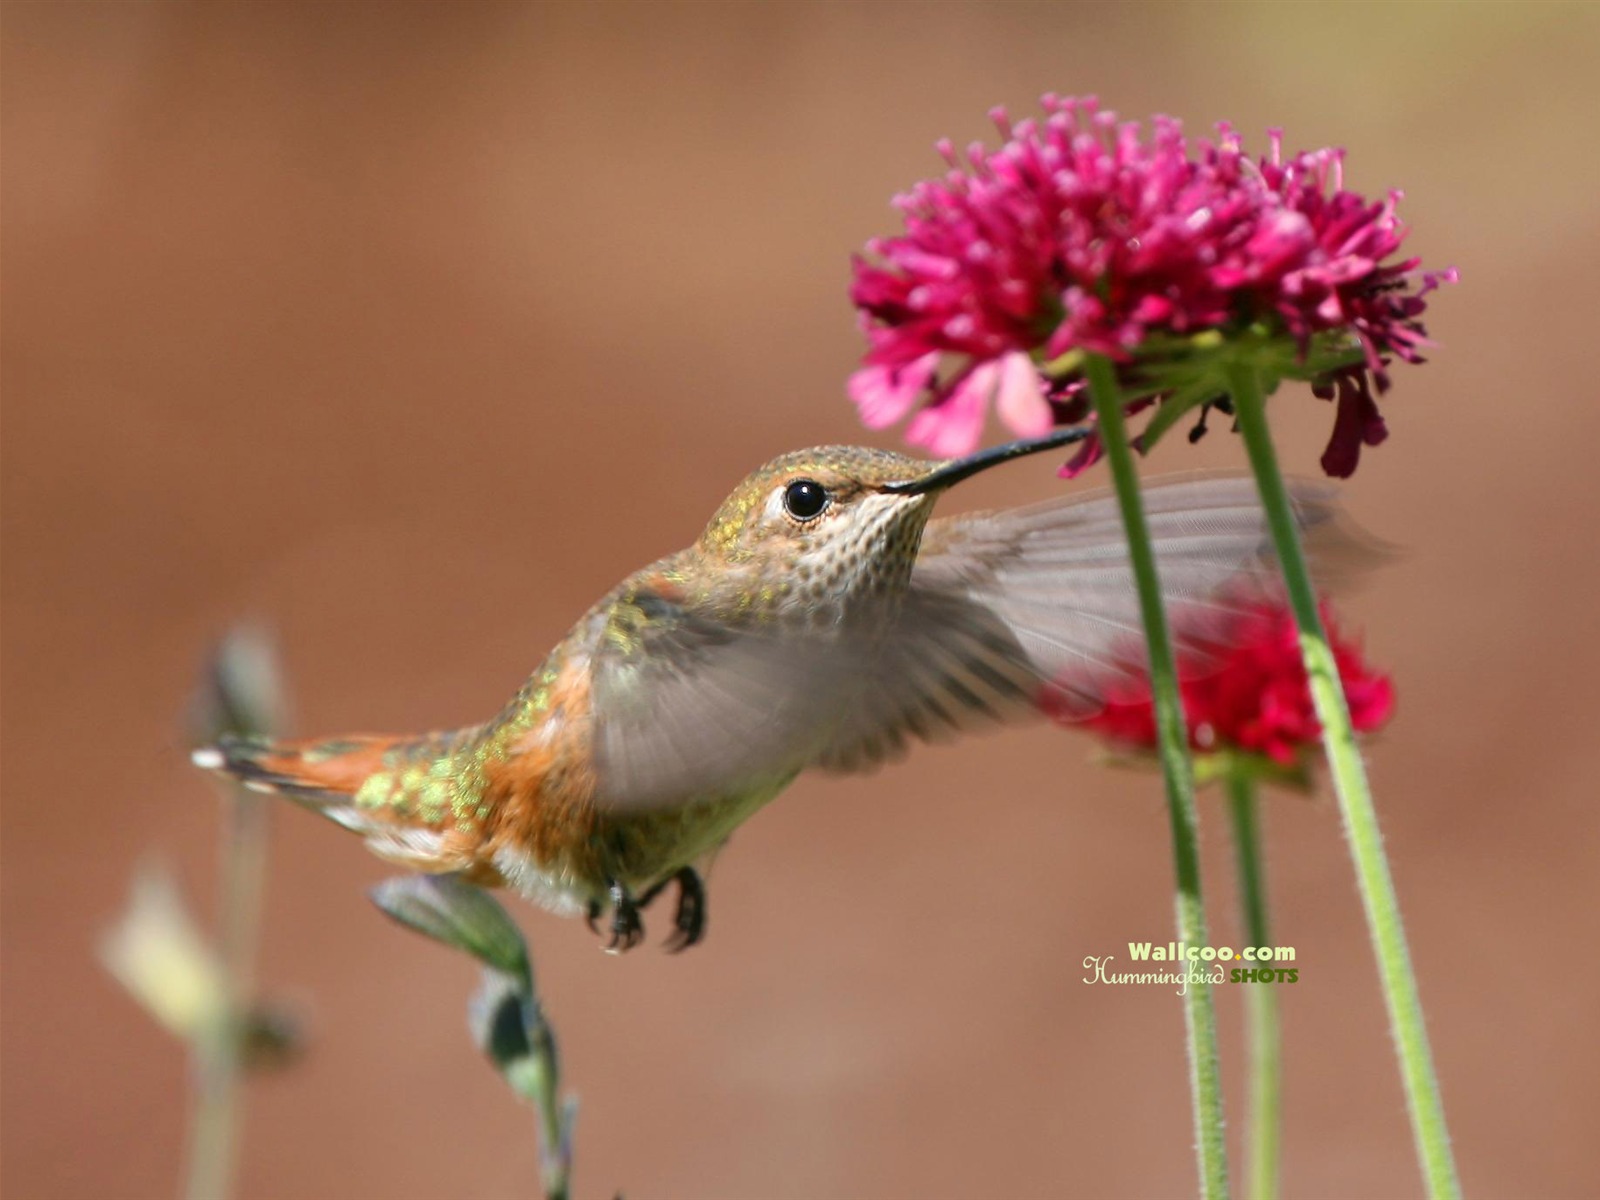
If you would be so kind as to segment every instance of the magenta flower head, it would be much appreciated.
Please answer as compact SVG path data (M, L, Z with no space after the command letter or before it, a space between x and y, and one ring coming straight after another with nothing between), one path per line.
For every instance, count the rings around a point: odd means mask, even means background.
M1220 125L1216 139L1188 140L1177 121L1157 116L1148 130L1099 109L1095 99L1044 97L1045 118L1012 124L1002 109L991 113L1005 141L993 152L974 144L962 158L947 142L939 144L950 170L896 198L906 229L901 235L873 240L855 261L851 293L870 347L848 387L866 425L885 428L914 411L907 438L943 456L974 450L991 405L1004 423L1025 437L1084 414L1082 356L1105 355L1116 361L1127 396L1162 405L1143 435L1144 448L1188 410L1228 404L1218 363L1223 354L1249 353L1271 388L1282 378L1308 379L1319 396L1339 401L1334 432L1322 464L1331 475L1352 473L1362 445L1376 445L1386 434L1374 397L1387 389L1390 360L1420 361L1426 295L1455 272L1419 273L1417 259L1394 259L1406 231L1394 212L1399 192L1375 203L1343 188L1341 150L1325 149L1284 158L1276 130L1266 157L1249 158L1231 128ZM1073 466L1080 470L1096 453L1092 444Z
M1290 785L1309 787L1311 767L1321 736L1293 617L1283 602L1261 597L1234 607L1204 639L1191 642L1180 656L1182 700L1198 777L1203 780L1240 767ZM1141 755L1156 751L1156 722L1148 678L1132 670L1108 689L1103 708L1086 718L1047 698L1045 712L1066 724L1088 728L1104 737L1120 752ZM1358 640L1342 637L1327 601L1320 608L1356 732L1379 731L1393 716L1396 692L1389 676L1366 661Z

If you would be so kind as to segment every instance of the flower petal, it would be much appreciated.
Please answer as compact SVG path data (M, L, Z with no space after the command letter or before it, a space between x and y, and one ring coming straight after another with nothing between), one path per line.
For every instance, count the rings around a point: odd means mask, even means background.
M991 363L973 369L952 388L944 400L917 413L908 427L906 435L909 442L923 446L938 458L954 458L972 453L980 444L986 412L986 399L993 386L997 367Z
M1038 369L1027 354L1014 351L1000 360L995 402L996 411L1003 423L1020 436L1030 438L1044 435L1052 427L1052 411L1045 398Z
M859 369L851 375L847 385L848 395L857 406L863 423L870 428L884 428L897 422L909 412L931 377L938 360L938 355L930 353L905 366L868 365Z

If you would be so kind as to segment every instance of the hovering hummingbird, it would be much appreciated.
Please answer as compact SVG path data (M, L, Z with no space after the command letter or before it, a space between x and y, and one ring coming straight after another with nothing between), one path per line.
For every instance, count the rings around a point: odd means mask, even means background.
M482 886L508 886L559 913L609 919L609 950L628 950L644 935L639 911L676 882L674 951L700 941L707 921L701 866L741 824L807 769L856 773L901 756L911 741L936 741L1040 712L1094 712L1108 684L1142 668L1138 606L1116 501L1107 494L1067 496L1033 506L929 520L939 498L954 485L996 464L1082 439L1088 431L1077 428L933 463L875 449L831 446L785 454L755 471L725 500L695 544L631 575L585 613L499 714L480 726L419 736L351 736L293 741L230 737L193 754L197 766L226 773L257 790L282 794L360 834L380 857L430 873L456 872ZM1266 525L1248 477L1155 483L1144 493L1163 584L1182 638L1265 564ZM1328 489L1302 484L1296 494L1302 524L1320 524L1334 513Z

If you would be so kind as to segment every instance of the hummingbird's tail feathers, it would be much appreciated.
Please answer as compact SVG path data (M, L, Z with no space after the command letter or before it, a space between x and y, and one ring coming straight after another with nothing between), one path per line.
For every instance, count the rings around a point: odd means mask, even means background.
M494 884L499 878L478 861L482 831L463 815L470 810L461 804L451 758L481 734L481 726L421 736L363 735L279 742L259 736L225 736L215 745L192 752L195 765L230 776L252 790L283 796L362 836L375 854L400 865L429 872L467 871L478 881Z
M253 790L282 795L315 808L349 800L371 776L385 768L385 754L410 740L394 736L364 736L279 742L264 737L227 735L214 746L196 750L191 757L197 766L227 774Z

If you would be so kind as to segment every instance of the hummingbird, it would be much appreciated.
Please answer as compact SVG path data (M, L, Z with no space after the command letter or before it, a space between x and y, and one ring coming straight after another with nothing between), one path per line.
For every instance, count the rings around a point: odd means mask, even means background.
M193 753L193 762L261 791L281 794L357 833L378 856L413 869L511 889L554 912L608 922L606 949L620 953L643 939L642 911L669 886L678 886L670 951L701 941L708 911L701 871L735 829L807 771L862 772L903 756L913 742L937 742L1041 714L1094 713L1111 685L1143 670L1140 615L1117 502L1110 494L1069 495L1021 508L932 518L937 501L955 485L998 464L1084 439L1082 426L952 459L928 461L878 449L834 445L784 454L755 470L726 498L694 544L630 575L585 613L499 713L481 725L418 736L365 734L286 741L231 736ZM1250 478L1243 476L1160 481L1145 488L1145 505L1176 637L1199 642L1208 619L1270 562L1266 524ZM1334 512L1329 488L1301 483L1295 497L1302 525L1323 525Z

